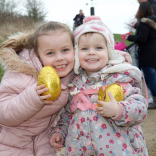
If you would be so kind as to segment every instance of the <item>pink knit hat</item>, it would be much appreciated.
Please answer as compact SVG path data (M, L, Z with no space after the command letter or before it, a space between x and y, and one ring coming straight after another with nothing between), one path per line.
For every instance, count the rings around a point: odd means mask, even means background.
M80 65L78 57L78 45L79 37L83 34L89 32L94 32L102 34L105 38L107 42L107 46L109 55L109 59L108 64L117 64L121 63L125 61L124 57L117 53L118 52L114 50L114 37L112 33L106 25L101 21L100 17L94 16L88 16L90 17L86 17L83 21L83 24L78 27L75 31L74 33L75 41L75 63L74 72L77 74L79 74L79 69Z

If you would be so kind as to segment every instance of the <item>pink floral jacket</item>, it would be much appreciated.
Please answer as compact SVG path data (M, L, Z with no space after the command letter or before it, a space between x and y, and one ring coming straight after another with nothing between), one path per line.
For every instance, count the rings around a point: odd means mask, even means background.
M65 112L61 114L60 120L58 123L56 129L52 133L56 131L60 133L66 138L65 147L65 155L72 156L76 156L80 155L84 156L88 155L109 156L148 156L148 153L143 134L140 124L146 116L147 112L147 102L143 95L141 90L142 86L141 74L139 70L135 67L129 64L118 64L120 65L107 66L97 73L92 74L88 77L83 69L79 75L74 75L71 82L72 84L71 92L72 94L69 99L69 102L66 107ZM84 102L81 98L73 101L73 97L79 94L83 91L90 89L96 89L96 87L106 85L112 84L113 83L125 83L129 84L123 87L124 95L124 100L119 102L119 109L118 113L116 117L110 118L103 117L97 114L96 110L91 108L86 110L82 110L79 108L72 110L72 105L77 103ZM93 94L85 95L88 100L93 104L97 104L98 95L95 93Z

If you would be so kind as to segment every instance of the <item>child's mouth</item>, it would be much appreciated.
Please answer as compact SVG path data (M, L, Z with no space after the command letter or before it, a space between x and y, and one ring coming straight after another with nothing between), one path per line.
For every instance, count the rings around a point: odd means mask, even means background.
M86 60L88 63L95 63L99 60L95 59L90 59Z
M57 71L61 71L66 69L67 65L66 63L65 65L61 65L55 66L55 68Z

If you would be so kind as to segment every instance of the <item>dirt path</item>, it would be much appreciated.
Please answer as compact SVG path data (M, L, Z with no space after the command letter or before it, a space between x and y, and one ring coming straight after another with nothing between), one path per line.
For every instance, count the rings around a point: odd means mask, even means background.
M147 146L149 154L149 156L156 156L156 109L152 110L148 110L148 113L146 118L141 125L142 127L145 138L145 139Z

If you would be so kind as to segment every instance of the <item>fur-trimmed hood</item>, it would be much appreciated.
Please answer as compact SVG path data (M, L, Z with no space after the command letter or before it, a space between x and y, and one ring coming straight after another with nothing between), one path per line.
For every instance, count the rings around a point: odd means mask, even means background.
M3 42L1 47L0 50L0 62L4 68L5 71L16 72L24 73L24 74L36 76L40 70L41 70L42 66L38 58L35 54L33 50L23 49L22 51L18 51L23 47L20 47L21 42L20 41L24 40L24 39L27 34L20 33L10 37L9 38L7 41Z
M152 19L146 18L142 18L141 21L142 22L147 24L152 27L152 28L156 30L156 24Z

